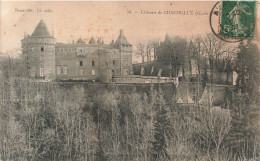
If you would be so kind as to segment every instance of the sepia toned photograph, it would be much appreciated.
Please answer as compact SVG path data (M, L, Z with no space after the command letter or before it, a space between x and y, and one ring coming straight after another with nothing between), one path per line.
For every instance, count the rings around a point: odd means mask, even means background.
M0 161L260 161L260 12L260 1L36 1L0 1Z

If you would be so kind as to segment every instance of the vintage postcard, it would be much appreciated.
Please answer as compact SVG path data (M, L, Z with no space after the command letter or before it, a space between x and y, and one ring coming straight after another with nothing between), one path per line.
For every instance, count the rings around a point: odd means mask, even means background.
M184 161L229 161L260 160L260 80L260 1L92 1L0 1L0 161L7 161Z

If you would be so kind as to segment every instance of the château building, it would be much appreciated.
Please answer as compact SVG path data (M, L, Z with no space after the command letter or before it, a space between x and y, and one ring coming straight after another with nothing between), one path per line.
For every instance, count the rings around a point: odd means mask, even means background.
M80 37L76 43L66 44L56 42L54 36L49 31L43 20L41 20L31 35L24 35L24 39L22 39L22 53L26 69L26 75L32 79L61 80L92 80L104 82L111 82L113 76L132 75L132 55L133 49L131 44L129 43L124 35L123 30L120 30L120 34L116 41L112 40L111 44L104 44L104 42L100 37L96 41L93 36L88 43L84 42Z

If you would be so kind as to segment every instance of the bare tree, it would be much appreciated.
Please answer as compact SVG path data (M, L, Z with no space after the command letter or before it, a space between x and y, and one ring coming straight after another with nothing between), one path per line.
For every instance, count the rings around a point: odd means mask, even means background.
M144 60L147 53L146 52L146 47L145 43L140 41L141 42L138 42L136 46L137 50L136 54L135 52L136 56L141 56L142 60L142 63L144 63Z
M159 45L159 41L157 40L151 40L147 41L139 41L136 45L137 50L136 52L136 56L141 57L142 59L142 64L145 60L145 56L146 57L146 61L151 61L152 53L153 51L154 55L154 58L157 58L158 52L157 50Z
M208 58L210 73L210 81L212 84L213 79L214 69L215 67L216 69L220 67L220 59L224 52L225 51L226 43L215 36L216 35L211 34L207 34L201 41L203 45L203 50L202 54Z
M214 107L210 109L203 107L198 111L196 118L197 122L196 120L194 126L195 130L199 135L203 141L202 141L207 148L208 153L210 153L210 150L213 146L215 150L214 152L216 160L219 160L219 155L220 147L223 142L224 139L227 135L231 127L231 118L230 111L225 109L221 109L220 107Z

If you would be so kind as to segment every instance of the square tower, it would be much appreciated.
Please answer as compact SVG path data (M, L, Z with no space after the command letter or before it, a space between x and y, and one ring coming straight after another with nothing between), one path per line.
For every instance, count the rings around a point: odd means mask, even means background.
M122 28L120 31L120 34L114 45L114 47L118 48L120 52L120 74L123 75L128 75L132 74L132 56L133 48L131 44L128 41L124 35Z

